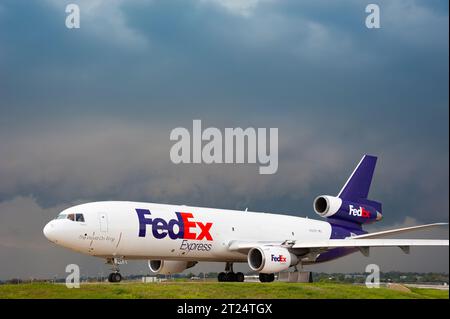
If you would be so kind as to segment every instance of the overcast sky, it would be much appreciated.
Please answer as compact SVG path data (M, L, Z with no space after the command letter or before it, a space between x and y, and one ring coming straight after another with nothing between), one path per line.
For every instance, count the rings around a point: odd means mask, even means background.
M380 156L369 197L383 203L384 220L372 228L380 229L448 220L449 212L449 83L448 0L416 1L411 0L377 1L381 10L381 29L365 28L365 7L370 1L183 0L158 1L122 0L44 0L40 1L6 0L0 3L0 253L1 259L0 278L62 276L67 263L79 263L84 275L109 272L102 260L73 253L52 245L41 233L45 223L63 209L78 203L97 200L133 200L271 212L318 218L312 210L312 200L319 194L336 194L364 153ZM193 119L201 119L205 127L277 127L279 131L279 169L275 175L258 175L258 165L175 165L169 160L170 130L181 125L191 130ZM395 248L375 251L369 259L358 254L312 268L317 271L363 271L367 263L378 263L382 270L420 271L448 271L448 248L413 249L410 257ZM81 8L81 29L70 30L65 27L65 5L76 2ZM123 274L149 272L145 262L134 262L123 268ZM196 266L195 270L220 270L222 265ZM448 229L431 234L413 234L448 238Z

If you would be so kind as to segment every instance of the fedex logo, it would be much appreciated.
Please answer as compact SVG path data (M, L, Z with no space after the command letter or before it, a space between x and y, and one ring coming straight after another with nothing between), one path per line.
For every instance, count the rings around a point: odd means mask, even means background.
M168 221L161 218L148 218L147 216L152 214L148 209L136 209L139 221L139 237L146 237L147 225L152 227L151 228L153 236L158 239L164 239L167 235L171 239L183 239L202 240L213 241L210 231L212 223L203 223L192 220L194 217L192 213L176 212L177 219L172 219ZM198 234L194 230L199 230Z
M285 256L281 255L276 256L272 254L271 255L271 261L274 262L286 263L287 262L287 258Z
M349 205L349 215L355 216L358 217L366 218L370 218L370 212L366 209L364 207L354 208L354 206L353 205Z

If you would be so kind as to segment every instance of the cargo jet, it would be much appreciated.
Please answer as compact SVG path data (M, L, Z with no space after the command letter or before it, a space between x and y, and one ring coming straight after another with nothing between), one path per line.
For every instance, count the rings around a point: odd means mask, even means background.
M293 267L330 261L358 251L367 256L371 247L398 247L407 254L411 246L449 246L449 240L401 239L387 239L386 237L410 231L448 225L446 222L368 233L361 226L382 220L382 204L367 198L377 158L365 154L337 196L322 195L314 199L313 206L315 211L325 221L275 214L175 205L119 201L96 202L79 205L66 209L44 227L43 232L51 242L81 253L106 259L113 271L107 280L118 283L122 278L118 268L121 263L135 259L148 260L149 269L156 274L172 274L181 272L203 261L225 263L225 271L219 274L218 281L244 281L244 273L233 271L233 263L248 263L249 267L259 273L260 282L272 282L275 274Z

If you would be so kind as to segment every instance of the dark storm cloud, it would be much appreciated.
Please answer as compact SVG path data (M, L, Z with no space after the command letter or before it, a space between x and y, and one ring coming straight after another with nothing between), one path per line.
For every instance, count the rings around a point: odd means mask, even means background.
M0 2L0 216L12 222L1 222L2 247L0 252L39 266L46 273L41 259L30 253L35 248L24 246L23 238L35 239L55 261L62 253L51 253L41 235L42 224L62 208L81 201L115 199L151 201L286 213L314 218L310 201L319 194L336 194L363 153L371 153L380 156L370 196L384 203L384 225L448 221L448 160L448 1L380 1L382 29L376 31L365 28L365 3L356 0L342 2L316 1L225 0L161 1L118 0L40 1L9 0ZM230 166L176 166L169 161L169 130L179 126L190 128L194 118L202 118L204 126L231 127L278 127L280 136L279 171L273 176L259 176L255 165ZM64 25L66 4L72 2L81 5L81 30L67 30ZM29 237L13 226L29 217ZM365 259L343 259L341 266L363 263ZM412 259L390 264L406 270ZM0 276L13 276L14 263ZM441 257L436 269L449 269ZM421 256L438 256L434 250Z
M445 90L449 81L442 70L447 66L447 13L431 9L422 3L406 4L383 3L383 28L374 32L364 28L364 7L358 2L348 2L341 5L331 5L321 2L260 2L250 17L232 14L210 1L102 2L87 12L81 30L69 31L63 27L64 0L56 6L47 6L48 2L33 3L16 1L7 4L2 21L2 33L8 58L4 64L8 78L4 101L21 102L21 112L54 114L65 111L72 115L74 108L89 114L107 112L119 115L140 113L164 112L163 104L183 113L198 113L210 108L242 109L271 112L274 106L295 115L305 112L330 111L337 115L350 111L380 118L398 117L398 112L413 108L429 107L442 111L448 95ZM26 93L20 94L12 85L27 86ZM28 12L22 20L20 12Z
M387 222L401 221L406 216L412 216L425 222L446 218L442 210L448 209L448 202L444 193L447 186L445 174L441 179L435 177L449 172L439 164L449 159L445 154L428 155L434 148L427 146L415 150L415 140L392 145L391 135L380 131L375 142L371 134L361 133L358 139L348 139L346 145L339 134L333 136L314 124L311 118L297 120L276 120L274 127L280 127L279 148L279 169L275 175L258 175L258 165L187 165L175 165L170 161L169 152L173 142L169 141L170 126L153 120L131 122L111 119L93 120L75 124L53 123L37 131L32 128L23 129L12 138L7 133L0 135L0 142L5 153L0 159L0 197L4 200L18 196L33 196L39 204L45 207L81 200L97 200L116 199L164 202L189 203L193 205L243 209L248 206L255 210L282 212L311 216L311 201L318 194L336 194L342 186L361 156L360 150L353 147L354 142L367 145L364 150L380 157L371 192L372 198L384 200ZM272 126L275 121L253 117L253 122L262 127ZM203 121L204 128L212 125L221 127L221 123L213 121ZM334 128L333 121L324 119L320 123L325 127ZM238 121L223 119L223 121L246 127ZM183 120L180 124L189 129L193 124Z

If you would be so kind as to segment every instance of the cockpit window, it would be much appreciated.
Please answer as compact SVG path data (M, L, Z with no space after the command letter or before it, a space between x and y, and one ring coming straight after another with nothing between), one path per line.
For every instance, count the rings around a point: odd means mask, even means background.
M85 222L84 215L82 214L77 213L77 214L72 213L70 214L61 214L56 217L56 219L68 219L72 221L81 222Z

